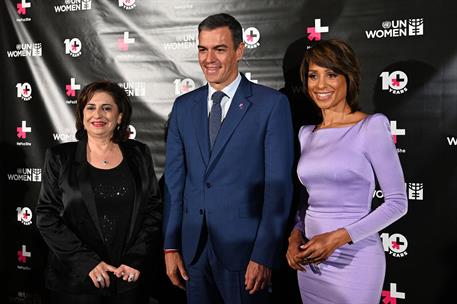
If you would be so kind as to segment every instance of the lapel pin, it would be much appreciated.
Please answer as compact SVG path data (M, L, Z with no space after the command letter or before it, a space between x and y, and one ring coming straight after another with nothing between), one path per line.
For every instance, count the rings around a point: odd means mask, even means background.
M244 103L240 103L239 106L240 109L243 109L244 107Z

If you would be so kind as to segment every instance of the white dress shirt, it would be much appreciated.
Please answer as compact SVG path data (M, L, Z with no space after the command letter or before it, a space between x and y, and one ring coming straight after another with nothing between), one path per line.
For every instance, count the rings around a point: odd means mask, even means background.
M240 73L238 73L238 75L236 79L231 83L221 90L227 95L222 98L221 102L222 116L222 121L223 121L227 114L234 96L242 78ZM208 83L208 90L207 105L208 116L209 116L213 102L211 98L213 93L217 91L217 90L212 87Z

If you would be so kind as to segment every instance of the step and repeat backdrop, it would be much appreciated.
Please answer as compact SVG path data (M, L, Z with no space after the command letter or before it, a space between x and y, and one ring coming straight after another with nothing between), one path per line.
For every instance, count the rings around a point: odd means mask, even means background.
M380 303L445 303L443 299L454 294L455 284L457 237L457 43L456 35L457 5L454 1L360 1L217 0L7 0L0 3L1 101L0 105L1 157L1 201L0 206L1 274L4 280L1 303L45 303L43 273L47 250L35 226L34 211L41 182L41 172L46 148L59 143L75 140L75 105L78 94L84 85L95 80L108 79L117 82L131 98L134 108L131 137L147 143L151 149L159 178L164 170L166 121L175 98L205 84L197 59L197 24L211 13L228 12L242 23L246 50L239 69L252 81L272 87L289 95L295 127L315 121L313 109L303 94L299 77L299 68L302 54L310 44L321 39L340 38L348 41L358 54L362 68L362 83L360 101L366 113L382 112L390 119L392 136L404 169L410 209L406 216L380 233L387 260L387 271ZM383 193L379 188L373 194L374 204L382 203ZM278 298L289 299L287 287L282 289Z

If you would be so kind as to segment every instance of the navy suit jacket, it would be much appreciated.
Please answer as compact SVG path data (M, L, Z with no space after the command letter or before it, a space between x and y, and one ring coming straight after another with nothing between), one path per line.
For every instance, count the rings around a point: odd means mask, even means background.
M252 83L243 76L211 151L209 142L207 101L208 85L204 86L177 98L172 109L168 130L165 175L166 214L164 220L164 248L172 248L181 250L186 264L191 264L196 254L205 218L209 237L217 257L227 269L237 271L245 270L250 259L273 269L278 266L285 226L291 208L293 151L293 134L290 109L287 97L276 90Z
M37 226L44 240L50 248L46 273L46 286L52 290L71 293L109 293L111 290L95 288L88 274L99 262L104 261L110 263L109 253L104 243L96 207L94 194L89 177L89 170L86 158L86 147L87 141L83 141L60 144L47 150L43 173L41 189L36 210ZM135 183L135 196L127 239L120 257L122 263L142 271L147 257L161 244L162 206L150 152L146 145L134 140L119 143L124 158L127 163ZM136 284L118 280L118 292L133 288Z

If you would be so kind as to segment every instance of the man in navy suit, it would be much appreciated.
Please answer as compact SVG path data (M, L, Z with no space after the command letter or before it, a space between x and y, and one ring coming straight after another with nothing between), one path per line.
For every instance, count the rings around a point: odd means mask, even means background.
M238 62L242 59L244 50L241 24L229 14L216 14L208 17L199 24L198 60L208 84L177 98L172 109L168 129L165 173L166 218L164 223L165 237L164 249L167 274L174 285L185 288L189 304L238 303L268 303L271 270L279 265L285 226L291 207L293 160L293 132L288 99L276 90L249 82L238 70Z

